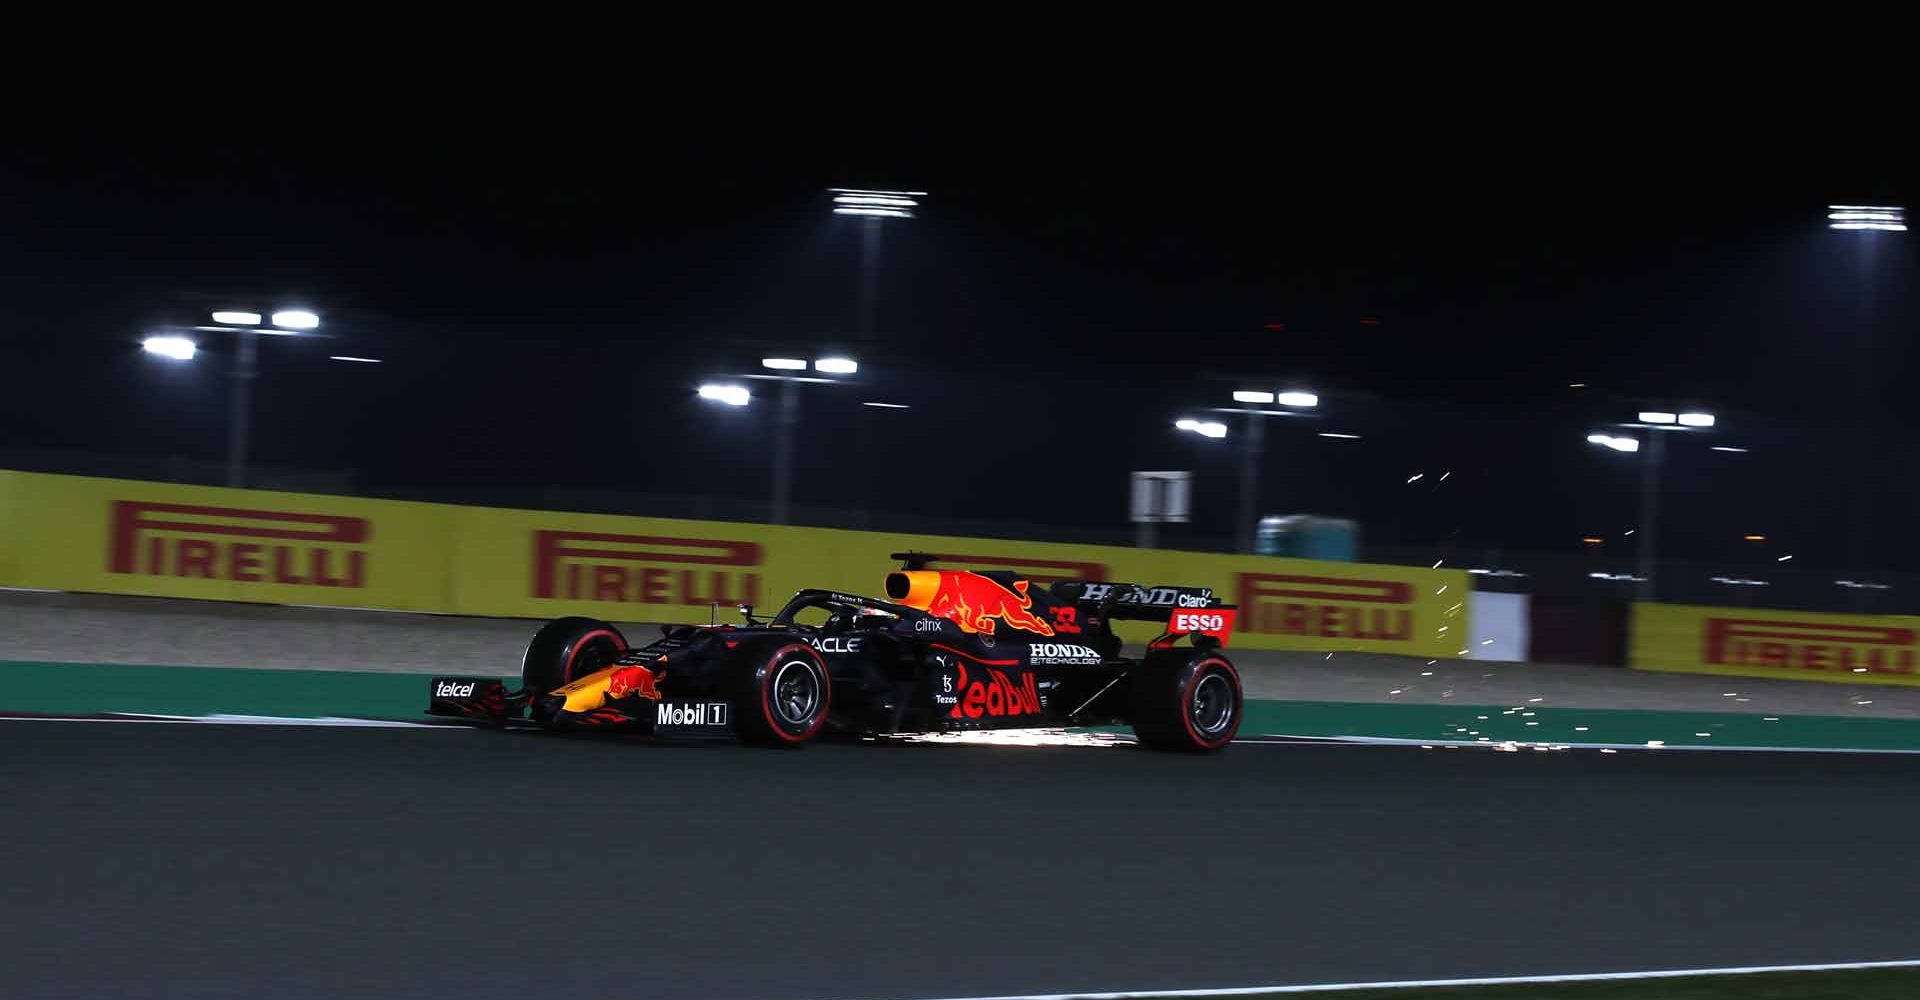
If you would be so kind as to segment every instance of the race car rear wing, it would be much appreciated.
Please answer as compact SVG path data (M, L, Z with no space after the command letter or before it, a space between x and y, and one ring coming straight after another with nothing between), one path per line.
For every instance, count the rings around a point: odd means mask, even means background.
M1163 585L1159 586L1087 581L1063 581L1050 588L1057 598L1096 606L1099 616L1108 620L1165 622L1165 632L1148 645L1155 648L1167 646L1180 637L1192 637L1196 644L1213 647L1225 645L1231 634L1238 608L1216 597L1210 588Z
M1104 614L1111 619L1141 621L1167 621L1170 613L1176 610L1218 609L1232 607L1214 595L1210 588L1167 585L1146 586L1129 583L1082 581L1063 581L1051 587L1055 596L1065 600L1100 605Z

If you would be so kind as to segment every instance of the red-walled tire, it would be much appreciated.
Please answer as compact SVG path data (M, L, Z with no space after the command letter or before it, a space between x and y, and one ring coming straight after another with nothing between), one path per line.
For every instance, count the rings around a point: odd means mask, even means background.
M750 744L796 746L814 738L824 727L831 705L832 686L829 673L817 652L804 642L765 643L736 654L735 729L741 742Z
M1226 747L1237 733L1244 711L1244 696L1236 668L1225 657L1213 652L1196 652L1186 656L1150 656L1136 672L1132 695L1132 725L1139 741L1151 749L1176 752L1211 752Z
M541 628L530 643L523 658L522 673L523 684L538 702L538 698L572 681L609 666L629 645L620 631L610 624L591 618L572 616L554 620Z

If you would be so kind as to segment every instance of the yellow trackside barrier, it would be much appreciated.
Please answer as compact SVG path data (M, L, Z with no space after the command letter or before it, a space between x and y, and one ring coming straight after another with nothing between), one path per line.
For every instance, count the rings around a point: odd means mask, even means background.
M1042 585L1067 577L1209 587L1241 608L1231 645L1248 648L1377 651L1431 657L1459 656L1466 650L1469 577L1460 571L1123 548L880 533L815 528L484 508L7 472L0 472L0 585L92 592L542 618L576 612L619 620L706 622L715 602L774 608L803 586L879 594L891 552L912 549L940 553L944 569L1016 569ZM1128 632L1137 639L1152 633L1144 623Z
M1637 603L1632 608L1629 663L1635 668L1645 670L1890 685L1919 685L1920 618L1904 616L1873 616Z
M11 481L0 560L8 585L91 592L224 600L444 611L449 603L447 557L453 546L451 508L432 505L8 472Z

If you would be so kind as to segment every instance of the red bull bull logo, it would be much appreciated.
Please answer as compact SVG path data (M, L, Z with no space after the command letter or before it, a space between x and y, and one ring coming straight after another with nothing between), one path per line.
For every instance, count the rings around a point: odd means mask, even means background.
M1054 636L1054 629L1032 612L1027 579L1015 580L1010 588L991 578L969 571L922 571L899 571L888 575L886 585L889 597L934 616L951 620L965 632L995 634L995 619L1015 628L1048 636Z
M657 688L658 679L665 673L658 675L644 666L630 666L617 668L608 676L607 698L622 698L630 694L658 701L661 696Z

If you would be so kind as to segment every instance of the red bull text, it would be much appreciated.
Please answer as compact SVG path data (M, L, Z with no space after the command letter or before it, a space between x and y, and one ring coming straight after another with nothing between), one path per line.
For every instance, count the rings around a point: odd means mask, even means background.
M1040 714L1041 708L1034 675L1024 672L1018 685L1003 671L985 667L986 678L969 681L964 664L956 664L958 675L956 686L957 698L948 715L953 718L1003 717Z

